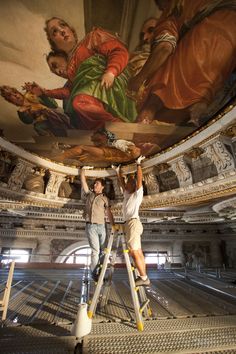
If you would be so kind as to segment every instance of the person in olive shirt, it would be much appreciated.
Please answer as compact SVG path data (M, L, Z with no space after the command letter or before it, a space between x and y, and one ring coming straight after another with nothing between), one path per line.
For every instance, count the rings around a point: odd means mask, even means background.
M106 214L112 227L114 227L114 221L112 213L110 209L109 202L108 198L104 195L103 191L105 186L105 180L102 178L96 178L93 185L93 189L90 190L86 179L85 170L93 168L89 166L84 166L80 172L81 185L86 195L85 212L85 216L86 226L85 230L88 241L91 248L91 264L90 266L92 277L96 282L98 279L98 270L99 260L102 254L103 250L105 246L106 236L105 219Z

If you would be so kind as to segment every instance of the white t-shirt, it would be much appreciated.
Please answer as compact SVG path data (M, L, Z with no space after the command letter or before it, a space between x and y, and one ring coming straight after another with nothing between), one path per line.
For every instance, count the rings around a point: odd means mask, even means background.
M124 221L126 221L132 218L138 218L139 220L139 213L138 215L140 205L141 205L143 197L143 187L141 187L133 193L131 193L131 194L126 191L124 191L123 210L123 215Z

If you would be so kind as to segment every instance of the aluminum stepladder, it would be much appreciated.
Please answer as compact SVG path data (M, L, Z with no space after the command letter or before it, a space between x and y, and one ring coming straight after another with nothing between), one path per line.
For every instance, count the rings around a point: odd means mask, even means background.
M143 286L136 287L134 277L135 272L137 272L131 264L129 255L129 251L127 248L122 226L121 224L118 232L111 232L109 238L107 247L104 251L105 256L103 262L101 266L101 270L94 294L91 301L88 312L88 317L92 318L95 313L97 306L99 300L100 307L104 307L107 303L109 298L110 290L112 283L112 277L114 270L115 263L117 255L117 251L121 242L123 253L125 260L129 280L130 288L135 315L137 329L142 332L144 328L143 313L145 317L150 317L152 313L146 294L145 290ZM111 257L109 272L108 276L104 283L104 278L109 262L110 255ZM115 249L112 251L114 236L116 236L116 242ZM101 295L102 289L103 291Z

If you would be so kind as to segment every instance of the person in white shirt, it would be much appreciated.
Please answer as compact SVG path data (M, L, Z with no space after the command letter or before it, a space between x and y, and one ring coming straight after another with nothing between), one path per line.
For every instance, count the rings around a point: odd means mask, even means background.
M142 202L143 197L142 174L141 161L146 157L140 156L136 161L137 165L137 178L133 175L129 175L126 184L123 176L120 167L111 166L116 170L120 184L123 190L124 197L123 202L123 208L124 228L127 245L129 249L130 254L134 261L136 267L139 273L139 276L134 283L138 286L146 286L150 285L150 281L147 275L145 261L141 246L141 236L143 232L143 227L139 217L139 208Z

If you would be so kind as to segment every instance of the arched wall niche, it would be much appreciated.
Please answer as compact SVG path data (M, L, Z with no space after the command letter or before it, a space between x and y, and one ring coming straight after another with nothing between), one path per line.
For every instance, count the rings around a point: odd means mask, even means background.
M70 245L61 252L61 255L60 255L56 258L55 263L64 263L66 259L71 253L80 248L89 247L88 242L86 241L80 241L75 243L74 243Z

